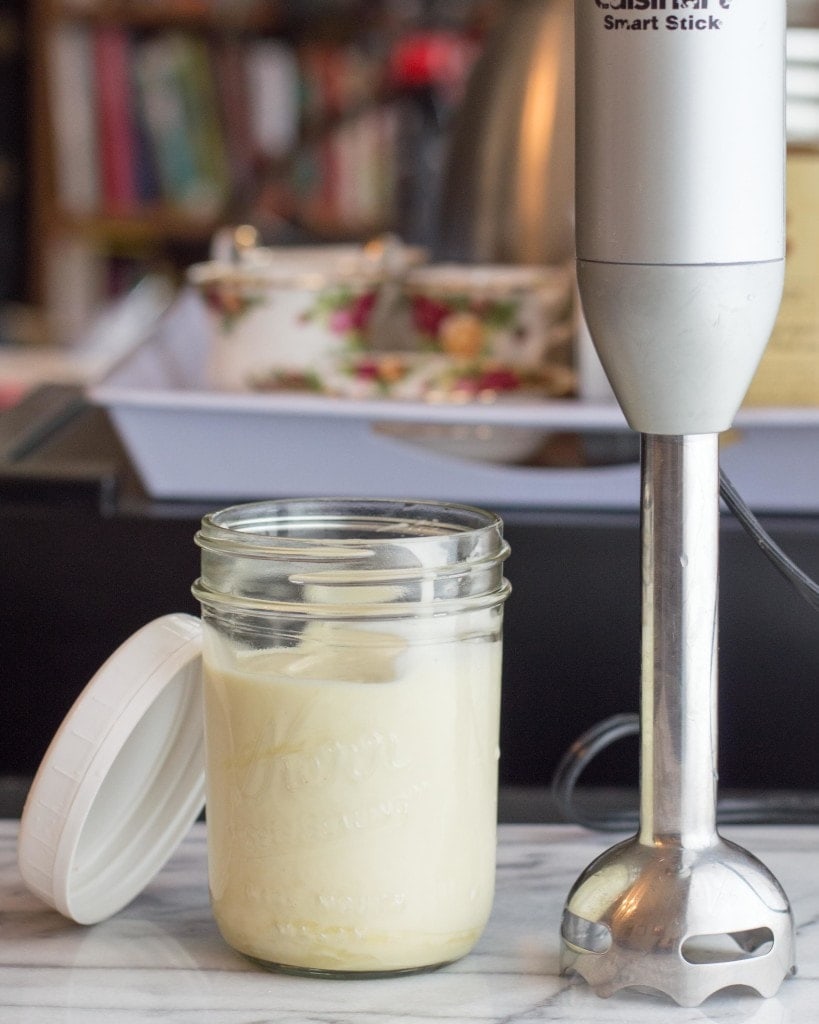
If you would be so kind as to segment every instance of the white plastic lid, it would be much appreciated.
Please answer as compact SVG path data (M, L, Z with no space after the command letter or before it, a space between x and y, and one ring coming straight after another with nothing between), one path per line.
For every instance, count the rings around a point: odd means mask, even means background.
M22 816L18 844L18 866L29 889L64 915L81 924L92 924L115 914L137 896L171 856L205 806L204 737L201 705L201 626L197 617L174 613L152 621L127 639L95 674L75 702L52 741L35 776Z

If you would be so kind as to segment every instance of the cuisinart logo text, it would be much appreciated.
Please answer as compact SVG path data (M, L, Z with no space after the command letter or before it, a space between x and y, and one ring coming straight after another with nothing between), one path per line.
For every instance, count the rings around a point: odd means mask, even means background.
M719 31L722 27L722 17L708 11L726 11L730 8L732 0L595 0L597 8L608 11L679 11L679 14L667 14L661 18L659 14L640 17L630 16L624 17L609 13L604 16L604 27L608 30L647 31L656 31L662 28L671 31Z

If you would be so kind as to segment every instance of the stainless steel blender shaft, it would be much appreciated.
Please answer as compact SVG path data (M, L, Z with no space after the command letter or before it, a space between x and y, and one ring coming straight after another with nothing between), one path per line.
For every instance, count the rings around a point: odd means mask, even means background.
M718 554L719 509L718 500L718 435L712 434L674 436L642 435L642 636L640 841L649 844L673 837L690 846L710 841L716 826Z
M608 850L584 871L569 894L562 921L563 971L581 974L600 995L607 996L624 987L648 988L667 994L682 1005L693 1006L726 986L745 985L768 997L794 969L793 923L787 898L772 874L745 850L719 837L716 826L718 553L718 434L644 435L642 442L642 644L640 823L638 835Z

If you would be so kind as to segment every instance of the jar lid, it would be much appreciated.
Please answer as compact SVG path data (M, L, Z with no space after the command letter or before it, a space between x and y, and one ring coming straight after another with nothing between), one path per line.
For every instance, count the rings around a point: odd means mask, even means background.
M53 739L34 778L21 818L18 846L18 866L29 889L62 914L83 925L98 922L121 910L146 886L173 853L205 806L204 737L201 703L201 623L188 614L171 614L154 620L133 634L108 658L80 694Z

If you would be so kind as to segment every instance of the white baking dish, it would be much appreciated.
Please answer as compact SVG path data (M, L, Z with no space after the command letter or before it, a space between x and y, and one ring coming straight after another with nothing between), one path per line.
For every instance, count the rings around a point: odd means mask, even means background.
M481 426L488 456L500 457L492 441L493 430L508 439L508 427L529 432L627 433L627 428L617 405L568 399L522 404L427 404L386 399L361 401L306 394L228 393L203 388L205 330L201 301L193 293L184 291L148 337L102 380L88 389L91 400L106 408L150 496L163 499L202 499L222 502L270 496L377 495L387 497L426 497L500 507L635 509L639 506L639 468L636 462L583 468L545 468L465 458L385 433L383 424ZM747 500L759 508L790 511L819 510L819 471L814 470L819 431L819 410L743 410L737 421L741 428L725 439L723 464Z

